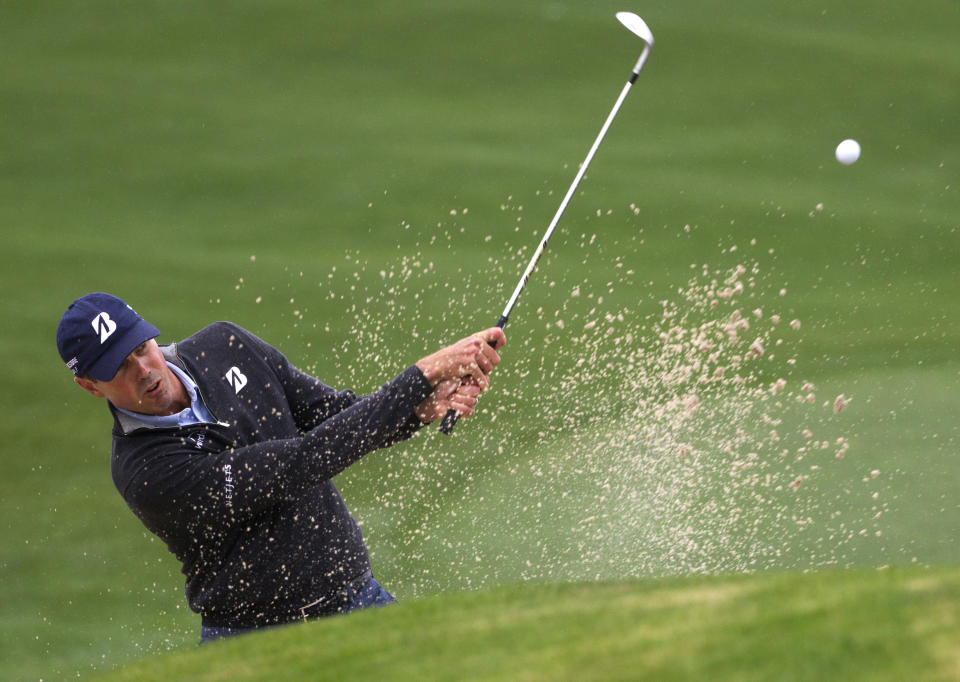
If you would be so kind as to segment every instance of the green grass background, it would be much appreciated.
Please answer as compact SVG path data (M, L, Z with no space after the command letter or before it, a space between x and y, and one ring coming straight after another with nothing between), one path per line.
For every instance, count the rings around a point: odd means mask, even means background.
M960 2L736 3L487 2L66 2L13 0L0 7L0 220L1 356L7 359L0 423L3 456L0 655L8 679L55 679L86 675L150 653L193 646L199 623L184 605L177 563L130 516L108 478L108 414L73 386L54 349L55 322L72 299L87 291L106 290L124 297L174 341L215 319L231 319L267 339L329 383L366 391L442 343L494 322L636 58L640 45L613 20L614 11L631 8L647 20L658 42L511 320L503 362L482 414L447 440L430 431L398 450L365 460L339 481L369 540L378 577L402 599L517 583L698 572L682 560L657 561L665 540L624 491L605 498L603 484L649 486L652 472L630 470L631 452L602 461L586 451L609 431L635 428L625 376L603 370L617 349L582 331L583 321L629 309L636 329L691 277L691 263L721 270L756 261L764 274L754 299L804 323L790 350L798 361L790 382L812 381L820 401L841 393L854 397L848 410L816 425L851 442L846 458L827 462L797 493L812 526L763 517L753 544L726 543L712 568L717 571L960 564L960 467L957 463L960 225L960 61ZM864 156L850 168L835 163L832 149L845 136L860 140ZM728 528L706 527L729 539L753 527L747 499L743 516ZM705 484L695 506L728 497L723 488ZM806 417L788 410L784 430L799 428ZM568 331L547 326L562 309ZM584 527L584 513L608 517Z

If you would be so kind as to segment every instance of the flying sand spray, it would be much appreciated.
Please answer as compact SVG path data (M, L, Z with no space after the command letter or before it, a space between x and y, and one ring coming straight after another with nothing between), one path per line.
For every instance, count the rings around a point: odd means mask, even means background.
M881 537L884 480L877 469L862 477L866 490L847 486L835 501L822 493L829 464L843 462L851 443L831 422L850 400L842 394L829 401L815 395L812 383L794 373L800 320L782 316L779 301L788 291L765 277L755 238L746 245L726 244L721 265L693 264L689 284L660 301L661 315L650 314L635 296L629 308L587 313L581 334L572 338L581 351L574 371L540 366L563 399L562 408L544 403L538 430L538 457L509 459L482 480L475 480L467 463L458 471L447 470L444 458L411 460L411 475L393 473L389 489L377 497L381 511L401 530L411 523L404 511L414 505L425 510L418 526L383 541L393 555L418 566L426 552L438 560L405 587L413 595L520 580L594 580L846 565L850 543ZM622 12L617 18L646 43L643 52L497 323L503 328L545 247L650 51L654 38L638 16ZM564 306L546 324L567 338L580 314ZM407 285L416 285L420 262L405 257L398 273ZM472 515L449 509L445 496L451 486ZM611 273L612 284L635 286L632 268ZM444 515L451 533L436 535L437 515ZM443 431L449 433L458 417L454 411L445 417ZM477 445L482 452L495 435L485 431ZM469 533L472 541L456 540L457 533ZM436 287L429 265L423 274ZM579 284L568 295L581 297Z
M537 263L546 248L547 243L608 130L633 84L637 78L648 56L654 41L652 33L644 21L632 12L619 12L616 16L621 23L644 42L644 48L628 79L572 183L547 229L539 245L497 323L497 327L504 328L511 312ZM451 433L458 419L458 413L451 408L443 419L439 430L446 435Z

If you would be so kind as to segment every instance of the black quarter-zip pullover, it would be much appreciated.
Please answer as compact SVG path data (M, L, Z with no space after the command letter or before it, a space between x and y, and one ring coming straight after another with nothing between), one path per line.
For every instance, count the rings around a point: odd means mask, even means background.
M190 374L215 422L155 429L115 409L111 466L114 483L130 508L151 532L161 538L182 563L188 603L208 627L248 628L291 621L299 616L299 608L335 592L371 568L360 529L331 479L367 453L411 437L422 425L412 412L433 390L417 366L411 366L376 392L359 398L352 391L337 391L294 367L280 352L244 329L227 322L217 322L178 343L162 347L165 358Z

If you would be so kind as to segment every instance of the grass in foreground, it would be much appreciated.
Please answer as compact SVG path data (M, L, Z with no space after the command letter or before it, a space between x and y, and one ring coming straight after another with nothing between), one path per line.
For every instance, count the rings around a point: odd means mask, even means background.
M960 568L938 568L717 577L617 583L507 586L492 591L443 595L390 608L267 631L130 664L98 679L108 682L183 679L206 681L222 680L329 679L423 680L696 679L727 680L955 680L960 678Z

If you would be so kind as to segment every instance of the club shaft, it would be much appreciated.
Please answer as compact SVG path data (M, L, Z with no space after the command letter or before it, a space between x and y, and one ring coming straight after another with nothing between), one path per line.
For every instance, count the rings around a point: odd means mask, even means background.
M614 106L603 125L598 135L578 171L571 185L558 208L522 277L502 313L502 318L508 318L537 263L542 255L553 232L560 220L599 147L630 89L635 79L636 71L624 86Z
M649 44L642 53L628 80L622 89L614 105L579 169L571 185L558 208L524 273L508 302L496 326L504 328L508 319L537 263L542 255L553 232L560 220L607 132L638 75L649 53ZM440 431L446 434L451 433L458 418L457 412L450 408L442 421Z

